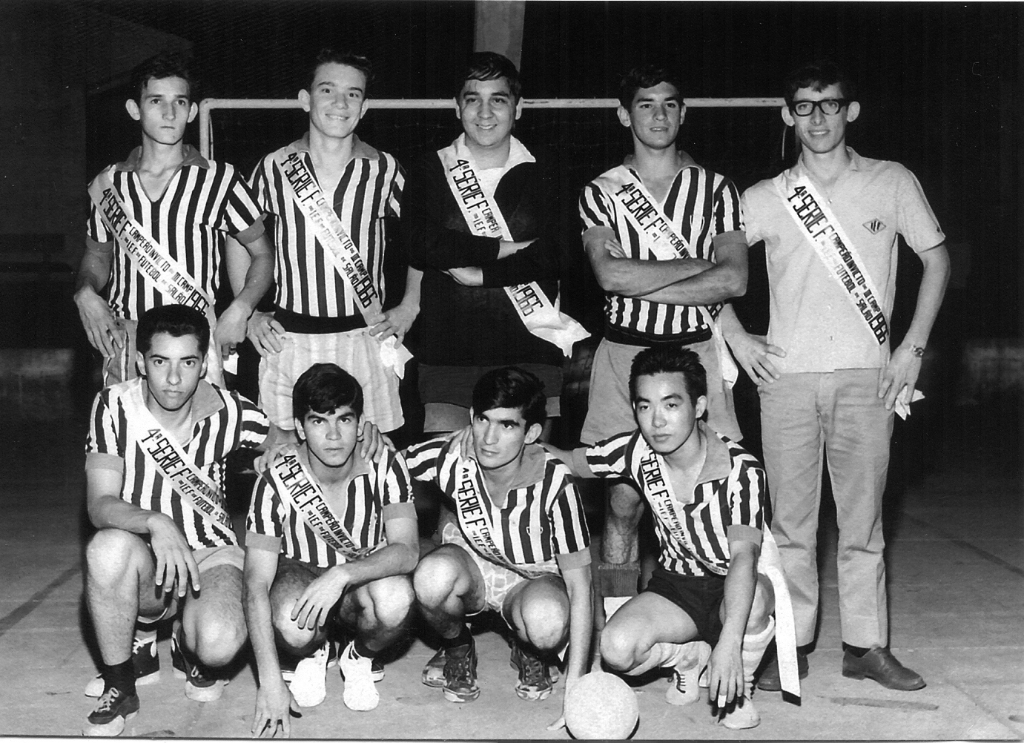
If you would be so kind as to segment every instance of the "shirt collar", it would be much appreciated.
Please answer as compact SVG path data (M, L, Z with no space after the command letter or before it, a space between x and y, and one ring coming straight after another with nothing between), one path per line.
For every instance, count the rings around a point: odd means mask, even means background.
M357 135L353 134L352 158L362 158L370 160L375 160L379 158L379 151L363 142ZM309 139L309 135L307 131L302 137L289 145L291 151L302 153L310 153Z
M192 419L194 424L213 416L225 407L224 401L211 384L201 379L192 400ZM143 385L147 384L144 377L137 377L137 383L142 393L146 392L148 388L142 389Z
M676 177L684 170L688 168L693 168L700 169L700 167L686 151L679 149L677 152L682 163L676 173ZM630 153L624 158L623 165L636 174L634 165L635 159L634 153Z
M697 480L697 484L701 484L716 480L720 480L728 477L732 469L732 461L728 446L722 438L701 420L697 424L705 435L706 447L705 461Z
M183 159L178 168L194 166L209 170L210 165L208 160L201 155L197 149L190 145L186 144L183 147ZM126 160L115 165L115 170L120 171L137 172L141 166L142 154L142 147L139 146L133 149Z
M845 146L849 158L848 169L854 171L860 171L863 167L863 158L851 147ZM804 154L802 151L793 169L795 176L809 175L804 162Z
M514 136L510 136L510 145L508 158L503 168L502 173L507 172L518 165L525 163L532 163L536 161L525 145ZM456 154L459 158L466 159L472 159L466 141L466 135L464 133L455 140L454 145Z

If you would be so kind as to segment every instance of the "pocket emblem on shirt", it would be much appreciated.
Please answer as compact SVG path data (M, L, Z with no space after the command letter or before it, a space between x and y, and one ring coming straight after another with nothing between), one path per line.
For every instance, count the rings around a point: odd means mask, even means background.
M877 234L882 231L885 227L884 223L877 219L872 219L871 221L865 222L863 226L872 234Z

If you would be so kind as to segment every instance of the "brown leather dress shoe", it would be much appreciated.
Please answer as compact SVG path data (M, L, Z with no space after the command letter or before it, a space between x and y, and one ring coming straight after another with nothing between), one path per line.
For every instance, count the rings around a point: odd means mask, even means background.
M890 689L904 691L919 690L927 684L919 674L903 666L891 653L888 648L875 647L859 658L847 650L844 654L842 676L857 679L869 678Z

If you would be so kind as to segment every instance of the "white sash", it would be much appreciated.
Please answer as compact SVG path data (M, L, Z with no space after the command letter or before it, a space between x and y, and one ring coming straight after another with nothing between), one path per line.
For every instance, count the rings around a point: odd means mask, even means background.
M325 499L322 488L300 459L293 448L279 455L269 469L269 474L280 496L287 499L294 510L318 537L337 552L349 559L357 559L371 553L373 548L359 548L340 520L336 516Z
M879 300L880 296L853 243L828 205L827 200L822 198L811 181L805 174L794 180L781 176L774 181L774 185L785 201L786 210L796 223L832 276L844 290L848 299L858 312L879 345L885 344L889 335L888 325ZM787 180L791 185L783 186Z
M158 291L173 303L188 306L204 314L209 324L212 335L216 327L216 318L213 311L214 301L179 262L170 256L167 250L150 235L147 229L130 216L113 186L111 174L116 166L110 166L98 175L89 187L89 194L108 230L123 249L137 273L148 278ZM211 342L207 354L207 376L213 382L223 385L222 364L219 349ZM125 358L126 368L135 363L135 358Z
M513 241L511 233L500 211L484 191L474 168L468 152L458 153L454 144L438 151L450 189L472 234L478 236ZM559 347L566 357L571 356L573 344L590 336L580 324L559 310L559 297L553 305L536 282L504 287L521 321L530 333Z
M627 219L642 237L644 243L658 260L687 259L692 257L687 242L678 232L640 180L623 164L596 179L600 186L620 204ZM693 305L711 330L719 362L722 378L732 388L738 379L738 369L727 346L717 321L705 305Z
M360 255L358 247L347 233L340 219L326 198L318 183L306 165L303 154L288 147L274 155L284 177L285 189L305 216L326 256L340 275L344 277L353 291L357 305L368 325L370 318L382 312L382 307L373 282ZM413 356L394 335L380 342L380 357L384 366L393 369L397 376L403 377L405 364Z
M218 487L172 437L168 434L146 406L142 390L144 381L140 380L120 396L125 412L129 444L134 441L181 497L181 501L207 519L215 522L229 530L233 528L230 518L223 505L224 499Z
M756 570L771 582L775 599L776 639L782 690L800 697L800 688L796 652L795 625L790 595L777 545L769 528L765 525L762 532L762 542ZM677 503L670 480L663 472L659 455L651 449L640 461L640 471L644 493L655 514L678 541L694 554L689 538L682 526L682 517L676 509ZM737 485L735 472L730 472L728 487L730 493ZM686 502L692 501L692 496Z

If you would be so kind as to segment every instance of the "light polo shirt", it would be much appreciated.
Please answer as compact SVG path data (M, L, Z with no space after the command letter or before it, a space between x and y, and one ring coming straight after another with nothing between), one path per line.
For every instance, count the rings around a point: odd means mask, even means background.
M770 294L769 342L784 349L787 356L771 358L776 367L783 373L824 372L850 368L877 368L889 362L889 342L880 345L845 291L818 256L815 249L788 212L782 192L789 193L795 180L806 173L802 158L795 166L772 179L762 181L744 192L742 200L748 243L765 240ZM898 234L919 254L943 243L944 235L916 177L899 163L863 158L847 147L851 162L829 193L818 182L814 183L860 255L863 269L875 283L887 322L891 318L896 278Z
M385 525L392 518L416 518L408 469L402 455L385 450L380 469L385 475L380 477L377 465L367 463L359 457L360 470L347 483L343 505L331 509L349 536L355 549L361 553L385 543ZM306 522L295 508L291 497L282 497L274 480L264 472L255 485L246 523L246 545L277 552L295 560L322 568L329 568L360 557L340 553L326 543Z
M672 531L653 507L655 530L660 545L658 562L668 571L687 576L727 575L730 563L729 540L750 541L760 545L764 523L765 474L759 462L742 447L712 431L702 422L697 422L706 437L706 458L691 494L675 493L675 506L685 538L693 548L688 548ZM623 477L631 480L648 501L650 487L644 475L646 460L658 458L664 475L667 466L636 430L616 435L590 447L573 450L574 469L584 477Z

